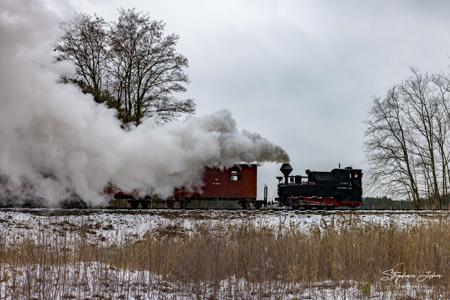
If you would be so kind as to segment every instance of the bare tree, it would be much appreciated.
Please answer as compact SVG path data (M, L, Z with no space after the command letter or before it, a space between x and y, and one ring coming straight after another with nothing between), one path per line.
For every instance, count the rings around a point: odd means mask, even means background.
M450 109L450 97L449 80L442 74L436 74L431 78L436 88L436 101L440 107L440 108L435 119L436 125L436 132L434 138L438 147L438 151L441 160L442 188L442 195L450 200L449 194L450 174Z
M375 99L373 106L370 112L370 119L367 121L368 127L366 134L368 140L366 144L367 154L371 168L371 172L370 177L373 184L379 187L385 187L387 192L399 195L405 195L409 196L418 208L419 196L418 188L414 171L414 163L408 142L410 133L405 123L401 100L398 92L398 88L394 87L388 91L387 95L383 100Z
M84 93L88 93L93 95L96 102L105 102L104 94L107 90L105 83L107 76L106 70L108 49L108 34L106 28L106 22L100 17L96 16L92 17L84 14L79 14L73 21L61 23L61 28L64 33L55 48L56 58L57 61L71 61L75 66L75 76L71 78L66 77L62 78L64 82L70 82L79 86Z
M189 66L186 58L177 52L175 48L178 41L178 36L173 34L164 35L164 22L151 20L148 15L131 10L120 9L118 21L111 23L107 23L102 19L96 16L81 15L72 22L62 24L64 35L55 49L57 61L67 60L73 62L76 67L76 77L64 80L76 84L85 92L93 94L96 102L105 102L108 106L118 110L118 115L124 124L131 123L138 125L146 118L154 117L163 122L173 119L181 113L194 113L195 105L192 99L178 99L179 94L186 91L186 86L189 82L185 70Z
M164 36L164 24L159 21L153 21L146 15L139 13L134 10L121 10L118 22L114 23L110 31L111 43L111 58L112 66L111 71L113 76L116 80L115 91L118 100L123 102L126 114L132 121L138 124L144 116L157 116L164 120L169 120L178 112L193 112L194 106L192 100L177 100L173 95L179 92L185 92L188 78L183 69L189 65L186 58L174 50L179 37L173 34Z
M371 168L372 177L377 184L389 187L391 192L399 194L408 194L409 198L417 204L420 198L427 198L433 208L443 208L445 198L448 197L450 176L449 172L450 150L449 144L450 120L447 108L450 100L450 94L446 77L441 74L428 74L412 69L412 75L406 80L390 89L383 100L376 99L369 116L367 135L368 140L366 144L367 154Z
M437 161L438 161L435 136L436 132L435 121L438 116L439 106L434 96L435 88L432 83L430 75L422 74L415 70L411 70L414 74L401 85L401 90L404 98L405 110L408 116L408 120L415 133L410 141L416 150L416 155L420 157L424 167L424 171L428 172L424 175L429 179L429 185L428 190L431 191L431 199L435 207L441 205L440 191L438 181Z

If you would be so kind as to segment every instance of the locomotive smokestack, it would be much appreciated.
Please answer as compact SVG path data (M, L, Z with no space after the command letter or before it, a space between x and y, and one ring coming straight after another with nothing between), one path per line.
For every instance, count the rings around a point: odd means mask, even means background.
M290 173L291 173L293 169L289 163L283 163L283 164L280 169L280 170L283 174L285 178L285 184L288 184L288 177Z

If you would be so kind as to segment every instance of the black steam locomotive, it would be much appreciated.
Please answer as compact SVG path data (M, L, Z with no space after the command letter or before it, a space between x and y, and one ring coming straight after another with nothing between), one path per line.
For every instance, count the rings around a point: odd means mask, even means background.
M280 169L285 177L276 177L279 181L278 188L278 200L281 205L290 207L294 209L330 209L338 207L348 207L355 208L362 205L362 170L349 167L343 169L339 168L326 172L314 171L306 170L307 176L299 176L301 175L289 176L293 169L290 164L284 163Z

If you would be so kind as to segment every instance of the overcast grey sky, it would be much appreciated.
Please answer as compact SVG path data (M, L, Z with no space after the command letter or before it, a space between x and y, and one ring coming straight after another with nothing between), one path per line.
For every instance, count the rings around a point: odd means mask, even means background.
M180 35L178 50L190 60L189 74L191 83L187 94L197 102L197 115L203 115L225 108L231 110L241 128L256 132L287 149L296 173L304 173L304 169L328 170L340 164L366 169L364 150L364 121L374 96L383 96L386 90L409 75L409 67L414 66L427 71L448 71L450 47L450 3L445 1L305 1L229 0L225 1L175 0L168 1L144 0L113 1L99 0L71 0L71 9L100 15L110 20L116 17L118 8L132 8L149 13L152 18L166 21L166 30ZM260 168L259 193L264 184L270 184L270 196L275 192L275 176L279 176L278 165L267 165Z

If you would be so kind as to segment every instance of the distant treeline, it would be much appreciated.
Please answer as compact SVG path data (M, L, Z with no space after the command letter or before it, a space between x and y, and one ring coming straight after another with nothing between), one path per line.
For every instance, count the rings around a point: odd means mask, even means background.
M369 210L373 209L388 210L411 210L415 209L413 201L396 200L386 197L366 197L362 199L364 205L360 208ZM419 199L419 209L432 209L431 205L429 200L425 199ZM443 209L450 209L450 195L447 195L444 199Z

